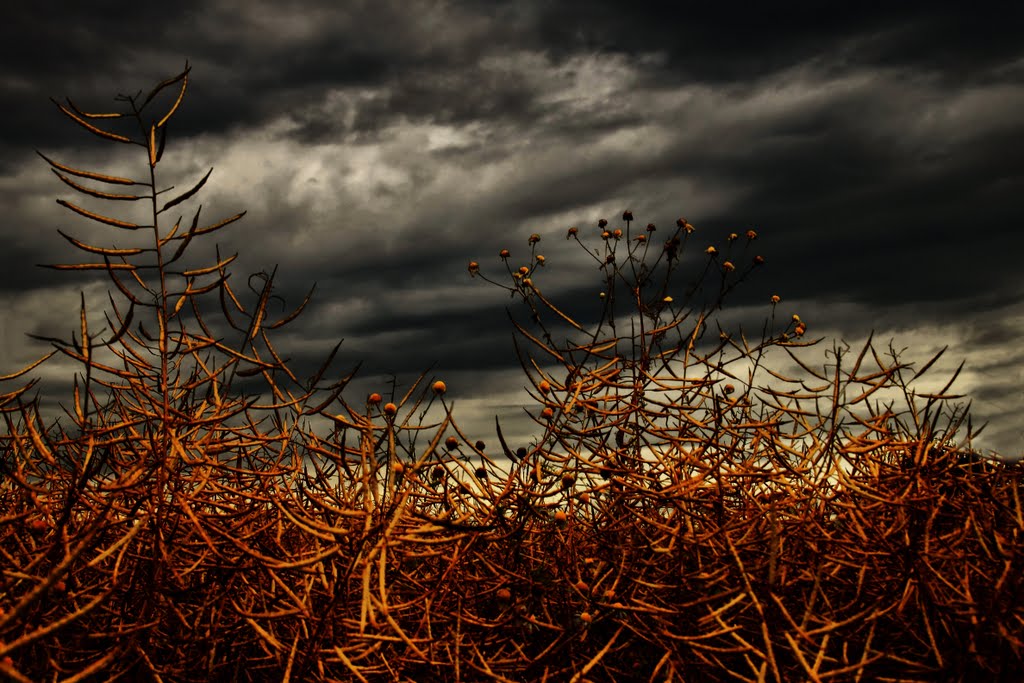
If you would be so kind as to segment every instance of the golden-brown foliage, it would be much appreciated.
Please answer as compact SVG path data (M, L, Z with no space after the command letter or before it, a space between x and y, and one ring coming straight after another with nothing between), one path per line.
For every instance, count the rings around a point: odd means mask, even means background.
M654 245L654 225L635 235L630 211L619 229L600 223L597 248L585 248L606 278L599 308L588 321L564 310L542 293L544 259L531 235L529 264L515 269L503 249L509 291L522 300L530 320L516 323L522 365L533 386L539 435L529 447L511 448L498 428L499 452L463 433L448 407L446 385L421 379L403 396L372 395L358 406L342 397L350 375L327 382L334 350L314 378L300 382L272 345L271 333L296 316L270 321L273 272L248 279L256 301L245 303L226 278L233 256L185 269L179 264L197 240L241 218L241 213L207 226L160 223L164 212L194 196L210 176L165 203L156 180L169 120L183 100L190 72L187 68L145 97L122 97L125 113L89 115L68 102L60 110L95 136L142 147L149 178L132 180L49 162L63 183L96 200L149 202L153 222L145 226L60 201L77 215L116 230L151 235L145 248L103 248L65 236L91 260L56 268L104 271L123 299L106 314L110 331L90 330L83 301L78 332L55 349L81 363L66 423L46 425L26 385L0 395L7 432L0 437L0 671L12 680L423 680L456 681L896 680L1017 679L1022 674L1022 510L1019 467L983 460L957 439L967 414L948 405L949 393L917 393L912 384L926 371L879 354L870 340L854 358L838 345L824 371L803 360L807 323L794 316L776 330L777 297L759 341L726 329L717 316L724 297L764 261L750 251L757 234L730 235L724 248L692 249L694 226L681 218L664 244ZM71 178L142 189L137 196L103 192ZM683 291L675 283L687 259L699 265L693 287ZM801 376L784 376L769 353L782 353ZM166 89L174 94L169 108L151 116L148 109ZM435 425L416 418L432 405L444 414ZM312 416L326 417L329 434L308 427ZM135 135L108 127L121 119L139 128ZM475 261L469 274L489 279Z

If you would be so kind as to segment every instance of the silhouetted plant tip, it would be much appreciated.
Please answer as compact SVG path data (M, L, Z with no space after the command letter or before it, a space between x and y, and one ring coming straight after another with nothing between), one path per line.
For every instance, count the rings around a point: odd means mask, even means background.
M775 294L762 298L767 318L758 332L728 324L721 312L730 292L762 271L753 229L711 236L681 217L652 245L653 223L640 230L628 208L621 224L567 230L594 271L597 297L564 302L545 284L564 256L536 253L543 234L531 233L523 256L502 247L495 272L471 260L468 274L508 293L514 346L531 398L532 440L511 446L496 415L494 452L460 426L451 406L459 387L422 373L410 386L345 398L354 369L335 376L336 345L312 378L299 378L273 343L275 331L297 319L312 295L280 314L274 267L230 284L231 255L182 265L212 235L243 217L244 211L207 224L165 214L196 199L210 172L170 199L160 172L169 121L183 104L191 72L187 66L146 95L118 96L122 112L87 114L69 100L58 110L95 138L140 147L138 167L117 175L78 169L42 156L64 186L113 208L95 211L58 199L71 214L143 245L105 247L59 232L83 257L51 268L100 272L111 282L105 328L92 325L83 294L71 339L39 338L55 348L37 361L0 378L0 467L0 673L13 680L585 681L1020 680L1024 647L1024 520L1020 467L984 457L970 446L977 433L952 388L959 370L936 392L920 388L942 351L918 367L869 338L858 351L836 342L820 364L805 321ZM63 418L46 421L29 375L58 353L78 363ZM139 224L116 216L124 202L146 203L149 215Z

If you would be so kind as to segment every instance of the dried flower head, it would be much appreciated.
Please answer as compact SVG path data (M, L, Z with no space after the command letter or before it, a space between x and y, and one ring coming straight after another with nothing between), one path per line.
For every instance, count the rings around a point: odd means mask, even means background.
M446 391L446 385L443 381L439 380L432 385L432 389L435 394L439 395L443 395Z
M510 257L510 253L508 249L503 249L499 252L499 256L503 259L507 259Z
M453 436L448 436L445 441L445 445L448 450L453 450L457 448L459 444L457 437Z
M607 225L608 224L607 220L602 218L603 219L599 219L598 223L598 227L603 230Z
M727 272L731 272L735 270L734 264L730 261L725 261L722 265L722 269Z
M758 266L763 265L765 261L764 257L761 255L756 255L753 260L754 264Z
M623 231L620 229L616 229L612 232L612 236L616 239L620 239L623 235Z
M538 254L537 256L536 254L536 259L537 263L543 266L545 262L545 256L540 254Z
M382 400L381 394L374 392L369 395L367 400L369 404L374 405L378 405Z
M771 296L770 300L772 304L778 304L781 300L780 296L776 294Z
M730 233L727 239L730 243L738 239L738 234L736 233Z
M634 220L632 212L630 210L626 210L622 215L622 220L626 221L630 221Z
M713 246L709 246L705 251L706 254L713 257L714 256L718 254L717 249Z
M757 238L758 235L756 231L752 229L751 229L746 232L746 235L747 239L751 241Z
M656 226L652 223L648 223L646 227L646 231L648 232L652 232L656 230Z
M468 270L472 277L478 272L480 267L478 262L474 261L469 262Z
M532 246L541 240L541 236L536 233L532 233L528 239L528 243Z
M568 230L566 238L567 239L578 235L578 228L576 227L570 227Z
M383 411L385 415L389 416L393 416L397 414L398 408L396 404L390 402L384 405Z

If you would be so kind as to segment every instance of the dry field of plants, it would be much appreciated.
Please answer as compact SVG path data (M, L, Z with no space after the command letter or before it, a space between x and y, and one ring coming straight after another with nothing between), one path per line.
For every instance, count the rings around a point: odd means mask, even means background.
M313 377L298 377L272 343L275 332L302 312L274 317L272 271L228 280L232 257L192 258L207 237L243 217L173 219L170 211L199 193L209 174L187 191L167 191L157 177L169 121L185 98L188 66L147 96L120 96L121 114L95 114L57 103L71 121L110 144L139 146L141 179L84 170L44 156L60 182L87 200L57 201L85 223L110 231L107 248L61 232L83 257L57 270L102 271L112 283L104 327L90 326L84 299L76 329L39 362L1 377L0 403L0 675L15 681L759 681L1020 680L1024 675L1024 515L1019 488L1022 467L986 460L970 449L971 425L950 387L930 393L917 388L936 359L913 365L870 341L857 351L835 344L823 366L804 360L817 346L804 323L773 296L757 338L721 325L722 300L761 265L756 232L724 236L715 250L690 222L640 228L628 210L617 223L568 230L601 279L600 318L585 322L545 295L541 236L468 272L515 297L511 328L531 392L537 436L528 444L508 443L498 425L486 444L459 427L443 381L424 375L406 395L346 395L352 375L332 369L336 346ZM80 365L62 419L45 421L34 392L33 372L57 353ZM127 205L148 207L148 225L116 217Z

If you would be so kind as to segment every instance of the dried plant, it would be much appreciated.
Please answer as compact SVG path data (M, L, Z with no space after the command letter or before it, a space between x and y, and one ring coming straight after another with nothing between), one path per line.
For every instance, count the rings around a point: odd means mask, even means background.
M980 458L970 447L974 433L949 384L937 394L915 389L939 356L917 368L869 342L857 353L835 344L823 368L807 358L820 341L806 341L807 322L782 315L777 296L757 340L726 324L724 298L764 262L753 250L757 234L728 235L722 248L695 248L696 227L681 218L663 242L652 224L638 231L628 210L619 229L602 220L592 240L573 227L568 233L597 264L603 283L596 309L577 315L542 292L548 263L531 235L528 261L516 268L505 249L500 280L472 262L469 272L509 291L528 317L513 321L520 361L532 388L538 434L529 445L510 447L498 424L496 450L464 433L451 411L445 383L421 375L406 393L350 401L343 394L353 372L332 380L336 346L314 376L300 380L272 343L273 331L295 319L309 300L278 321L270 316L275 271L253 274L243 290L230 284L232 256L192 261L196 246L243 216L243 212L201 227L199 211L168 226L166 212L194 199L211 173L177 195L157 182L170 120L182 104L189 67L145 96L121 96L122 113L86 114L69 101L60 110L89 132L112 143L140 146L143 180L76 169L44 157L60 180L94 204L146 204L146 225L58 199L61 206L119 236L114 247L60 233L87 258L53 269L102 272L113 284L104 329L93 329L83 296L77 332L37 362L0 380L14 383L59 352L79 364L66 417L46 423L29 382L0 394L6 432L0 438L0 671L12 680L650 680L1015 680L1022 672L1020 468Z

